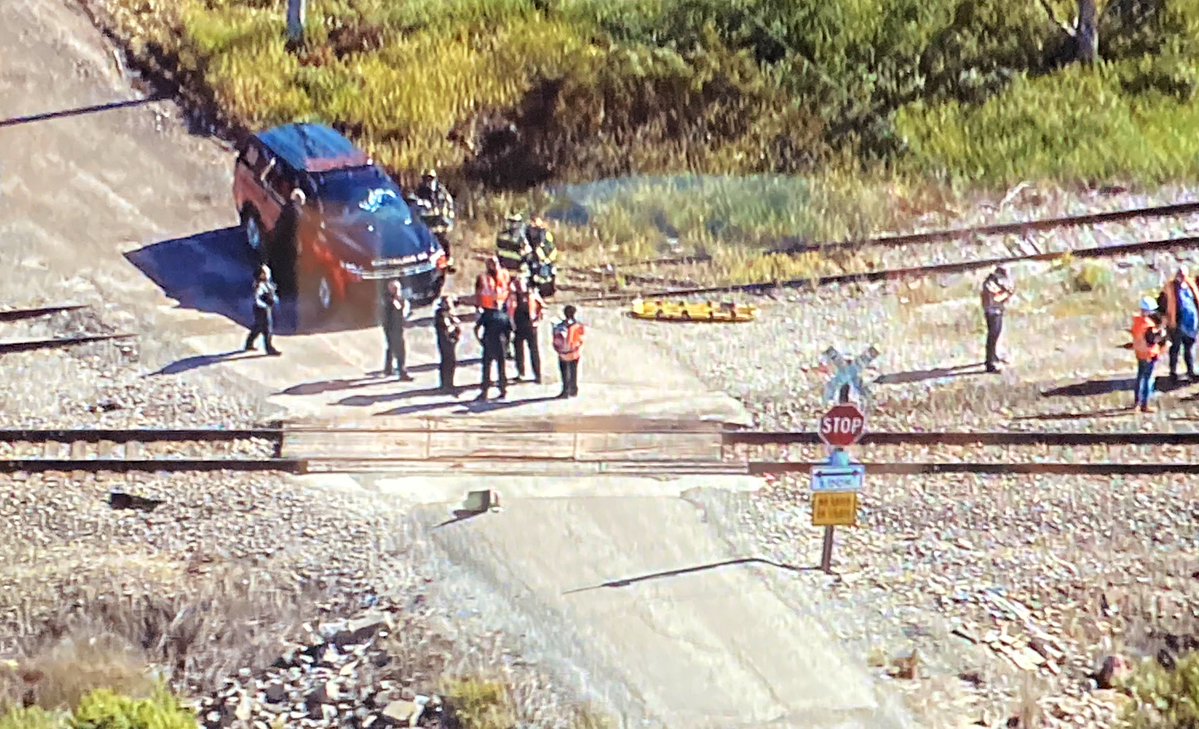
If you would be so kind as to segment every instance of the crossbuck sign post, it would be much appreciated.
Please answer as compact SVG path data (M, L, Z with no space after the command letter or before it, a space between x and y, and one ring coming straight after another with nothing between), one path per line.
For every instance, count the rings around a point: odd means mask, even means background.
M856 526L860 492L864 489L865 466L852 464L844 448L857 442L865 433L866 417L862 410L850 400L851 390L856 390L861 400L868 405L873 400L861 377L865 369L881 353L872 346L856 359L847 358L831 346L824 354L823 361L837 369L824 391L825 401L836 403L819 419L817 433L830 449L828 464L814 467L811 472L812 510L813 525L825 527L821 559L821 570L830 574L835 526Z

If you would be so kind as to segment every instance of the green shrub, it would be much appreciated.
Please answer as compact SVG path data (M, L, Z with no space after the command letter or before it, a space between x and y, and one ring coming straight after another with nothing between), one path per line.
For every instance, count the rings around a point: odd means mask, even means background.
M1139 667L1132 678L1130 686L1134 701L1122 718L1121 726L1130 729L1194 729L1199 726L1199 653L1192 653L1178 660L1175 670L1168 671L1154 661L1146 662Z
M293 120L320 120L342 127L397 173L437 164L450 183L520 190L543 183L649 174L697 173L720 176L802 174L794 184L750 182L738 201L717 186L661 193L646 210L635 194L607 207L616 213L626 203L634 208L595 233L603 241L631 242L653 231L645 217L672 210L671 224L696 240L735 240L752 244L781 235L850 235L887 219L887 212L860 210L864 183L916 178L998 186L1026 179L1164 181L1195 174L1199 147L1199 0L1116 2L1101 16L1101 62L1094 68L1063 67L1071 42L1035 0L833 0L819 4L781 0L555 0L311 0L305 47L296 53L285 50L283 0L108 0L118 30L142 58L167 58L192 98L209 101L233 124L255 129ZM1074 0L1048 0L1060 17L1070 18Z
M500 682L474 678L462 678L447 682L444 693L449 710L462 729L512 729L518 724L507 688Z
M1102 264L1091 261L1086 261L1077 266L1072 272L1070 283L1072 290L1079 292L1090 292L1109 288L1114 281L1114 277L1110 268Z
M70 729L195 729L197 722L194 713L184 707L167 691L160 689L149 699L136 699L101 689L93 692L83 699L70 721Z

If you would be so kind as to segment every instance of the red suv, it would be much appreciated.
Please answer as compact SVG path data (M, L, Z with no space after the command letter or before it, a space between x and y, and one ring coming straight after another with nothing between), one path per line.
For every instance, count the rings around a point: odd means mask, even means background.
M446 276L446 257L438 241L406 204L401 189L386 172L336 130L315 124L290 124L255 134L242 146L236 163L233 192L247 243L258 260L295 260L294 271L278 271L278 278L293 276L297 290L314 304L318 314L327 314L356 291L377 295L379 282L399 278L413 307L428 305L440 295ZM283 208L295 188L302 190L306 198L297 235L299 243L293 256L273 257L271 237Z

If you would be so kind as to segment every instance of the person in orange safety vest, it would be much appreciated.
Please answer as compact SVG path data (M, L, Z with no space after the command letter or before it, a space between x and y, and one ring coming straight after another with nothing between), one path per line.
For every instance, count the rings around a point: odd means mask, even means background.
M561 398L574 397L578 395L578 369L584 335L584 326L575 319L576 308L568 304L564 309L564 319L555 325L553 333L553 346L559 357L559 364L563 383L562 392L557 396Z
M476 307L485 310L500 310L504 308L509 294L510 284L510 277L507 271L500 268L498 261L494 256L486 260L486 271L477 277L475 285L475 291Z
M1143 412L1150 412L1149 402L1154 388L1154 369L1161 352L1164 335L1163 327L1156 317L1157 305L1153 298L1147 297L1141 300L1139 315L1134 318L1131 329L1134 350L1137 360L1137 368L1133 408L1139 407Z

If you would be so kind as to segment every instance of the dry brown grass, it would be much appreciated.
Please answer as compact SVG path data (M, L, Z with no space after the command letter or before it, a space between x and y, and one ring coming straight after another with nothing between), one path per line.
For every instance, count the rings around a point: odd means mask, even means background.
M29 607L15 656L21 671L7 675L0 694L10 700L31 693L37 704L49 708L72 705L89 689L103 687L125 692L148 687L146 670L153 665L173 684L199 693L217 689L223 679L242 667L267 665L278 657L286 639L298 637L303 621L316 615L319 596L315 590L297 587L265 571L236 566L218 568L207 574L177 575L184 579L160 580L162 573L141 572L139 590L131 584L121 587L121 577L129 577L128 564L122 576L102 568L77 580L63 592L61 604Z
M126 695L139 696L149 695L154 687L144 655L117 636L104 634L85 636L81 632L48 644L42 649L15 661L0 672L0 708L20 705L34 705L50 710L73 710L84 696L98 688L109 689Z

